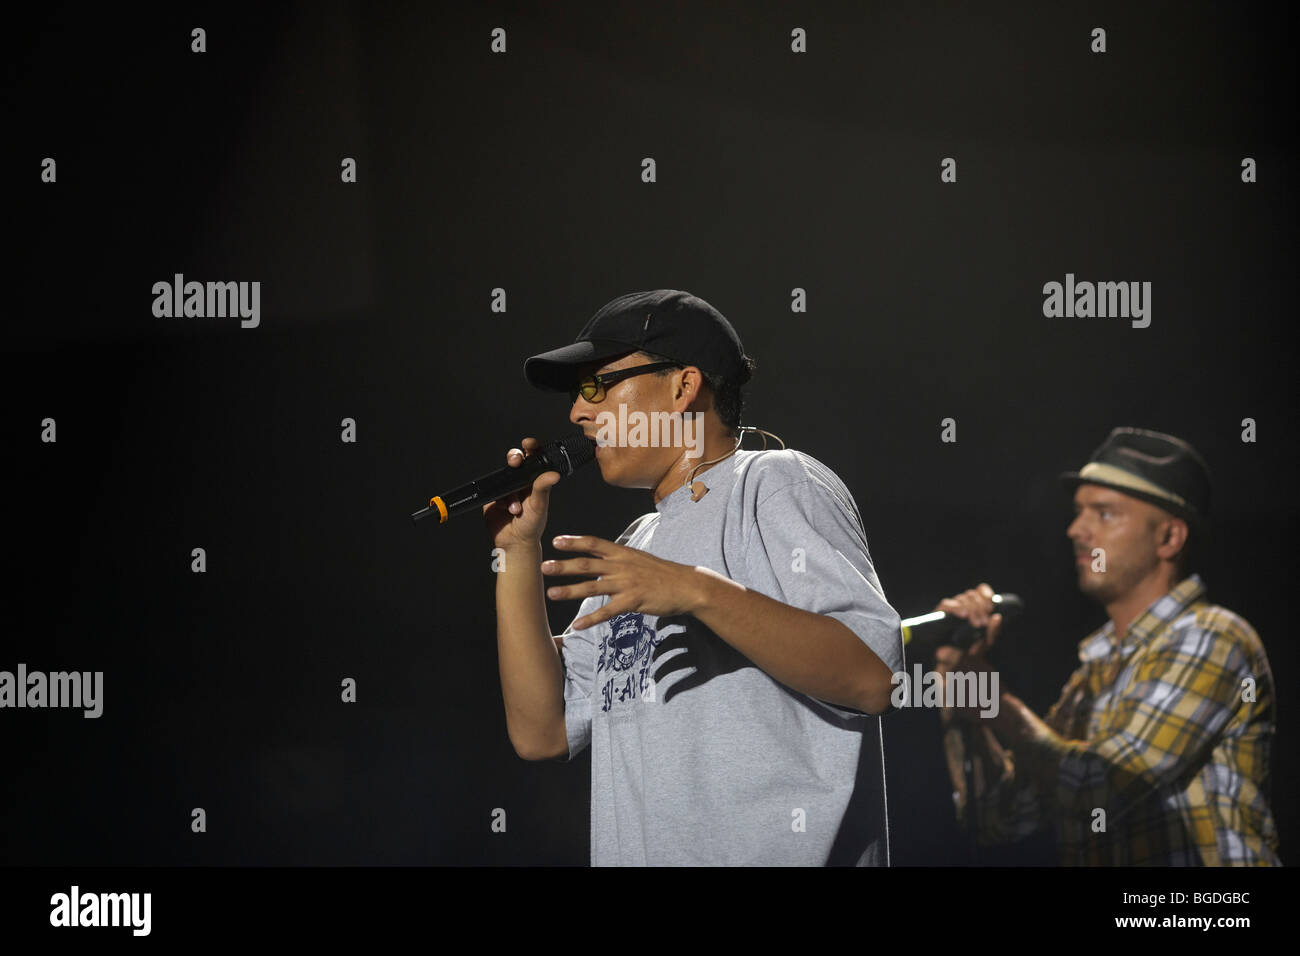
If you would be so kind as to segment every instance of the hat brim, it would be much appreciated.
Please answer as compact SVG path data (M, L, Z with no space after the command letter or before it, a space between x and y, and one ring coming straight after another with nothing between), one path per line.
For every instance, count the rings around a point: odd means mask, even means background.
M1071 494L1081 484L1092 484L1118 491L1129 496L1161 508L1174 516L1182 519L1195 526L1199 526L1204 518L1192 507L1175 501L1160 494L1149 492L1121 481L1112 481L1096 476L1084 476L1077 472L1067 472L1059 474L1059 479Z
M554 391L567 391L575 386L577 367L595 362L601 362L636 351L635 347L626 343L607 340L584 340L530 357L524 362L524 374L528 381L538 388Z

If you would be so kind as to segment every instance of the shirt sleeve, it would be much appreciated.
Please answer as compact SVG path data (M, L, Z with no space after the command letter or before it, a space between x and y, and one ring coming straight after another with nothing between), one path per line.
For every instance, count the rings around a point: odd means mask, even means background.
M791 606L832 617L844 624L896 674L904 667L900 615L888 604L872 564L860 519L845 489L834 493L816 478L807 477L767 493L758 500L746 550L747 568L755 589ZM817 700L840 717L857 718L868 716L861 711Z
M588 628L575 630L571 622L562 635L561 658L564 680L564 712L568 745L568 761L573 759L590 744L592 719L591 704L593 691L596 654L603 622ZM607 601L608 595L594 595L584 599L574 620L595 611Z
M1087 740L1067 739L1054 731L1019 745L1042 789L1066 812L1086 813L1104 807L1110 820L1118 819L1153 791L1181 779L1204 760L1207 751L1242 702L1242 679L1250 674L1249 660L1238 640L1231 633L1195 623L1161 635L1133 666L1132 676L1116 692L1103 723Z
M609 623L601 622L589 628L575 630L572 621L563 633L560 655L564 680L563 690L566 731L568 742L568 760L572 760L591 743L592 704L597 656ZM617 544L626 544L657 514L653 512L642 516L631 523L616 539ZM609 595L594 595L584 599L573 621L594 612L608 602Z

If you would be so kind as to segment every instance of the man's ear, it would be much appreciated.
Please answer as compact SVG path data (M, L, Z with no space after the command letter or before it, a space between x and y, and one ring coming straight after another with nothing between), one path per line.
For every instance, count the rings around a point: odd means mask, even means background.
M1162 522L1164 526L1160 542L1157 548L1157 555L1163 559L1170 560L1181 551L1187 541L1189 529L1186 521L1181 518L1171 517Z
M688 405L699 397L702 391L703 376L699 369L693 366L688 366L678 372L676 380L679 384L682 396L686 399ZM685 374L692 371L693 375Z

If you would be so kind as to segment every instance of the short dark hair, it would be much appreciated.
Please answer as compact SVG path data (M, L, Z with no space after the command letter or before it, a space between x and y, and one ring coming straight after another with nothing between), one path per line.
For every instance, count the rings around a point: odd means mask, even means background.
M713 406L721 422L731 435L736 435L740 426L744 400L742 385L719 374L700 371L713 397ZM646 357L651 361L673 362L678 368L685 368L689 364L658 354L642 350L637 353ZM748 356L744 356L742 361L746 370L751 374L757 366L756 362ZM666 368L649 374L662 377L673 373L674 369Z

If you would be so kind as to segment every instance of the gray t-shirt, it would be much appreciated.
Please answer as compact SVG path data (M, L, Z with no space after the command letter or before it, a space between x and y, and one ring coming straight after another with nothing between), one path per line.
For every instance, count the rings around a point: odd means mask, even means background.
M778 683L695 618L626 613L582 630L565 629L562 648L569 759L591 745L591 865L888 865L888 847L881 719L817 700ZM696 503L683 485L626 528L617 542L674 562L701 565L781 602L841 620L896 673L904 667L900 617L887 602L872 565L858 509L842 481L825 465L803 452L788 449L737 452L697 476L710 490ZM585 598L574 620L606 604L608 594Z

